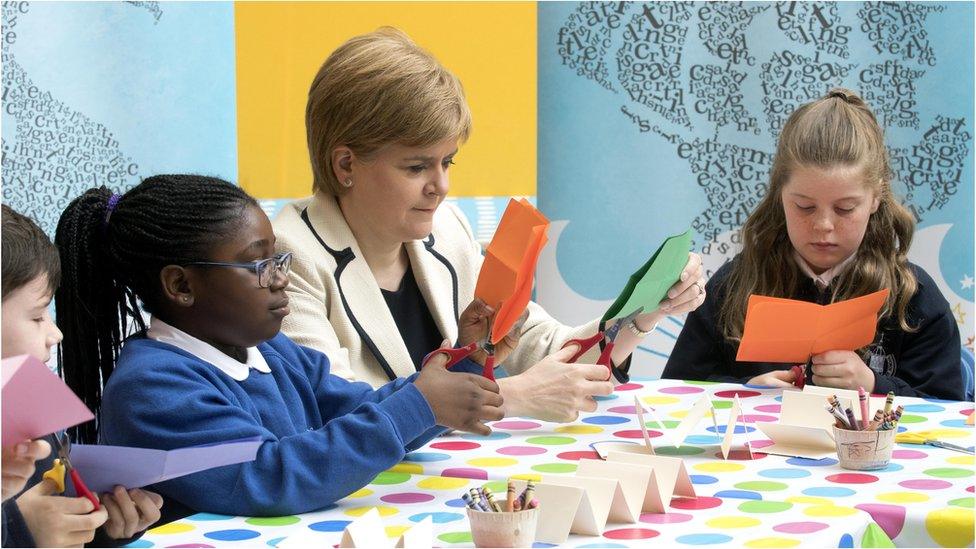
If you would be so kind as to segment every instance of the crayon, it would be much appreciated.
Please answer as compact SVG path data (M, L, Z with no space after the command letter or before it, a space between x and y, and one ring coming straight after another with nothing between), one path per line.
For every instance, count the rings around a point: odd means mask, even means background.
M533 498L535 487L534 481L528 479L526 488L523 494L522 500L524 509L527 505L531 500Z
M893 391L890 391L887 395L885 404L884 409L884 414L891 412L895 395Z
M861 414L861 422L862 430L867 430L869 419L869 410L867 400L867 394L862 386L858 386L858 397L860 406Z
M531 509L538 508L538 500L534 498L532 499L531 499L528 505L528 509Z
M847 429L851 428L846 417L840 411L840 410L832 405L828 405L824 408L830 413L838 420L841 425L838 425L839 428Z
M897 428L897 425L903 413L904 409L903 405L899 405L895 410L892 415L893 422L892 425L892 429Z
M491 506L486 494L483 488L478 488L480 498L479 505L481 505L485 511L491 512L493 509Z
M501 508L497 502L495 496L487 486L483 487L483 491L487 500L493 511L497 512L501 512Z
M860 430L856 420L853 415L853 411L849 407L844 410L848 420L849 425L851 430Z
M471 498L480 511L488 511L489 509L486 504L482 501L481 496L477 489L478 488L470 488L469 493Z
M467 507L474 510L481 510L477 506L473 501L468 493L462 493L461 497Z
M515 499L513 510L514 511L520 511L522 510L522 506L519 500Z
M507 499L505 511L509 512L514 512L515 491L515 487L513 482L509 479L507 489Z

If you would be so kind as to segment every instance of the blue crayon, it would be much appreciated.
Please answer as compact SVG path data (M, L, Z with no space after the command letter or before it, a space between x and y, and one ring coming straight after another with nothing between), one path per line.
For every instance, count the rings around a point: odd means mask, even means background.
M475 488L471 488L469 491L470 496L474 503L477 507L477 510L486 511L490 511L486 504L482 499L479 491Z
M849 408L845 408L845 413L847 417L852 430L861 430L857 422L854 417L852 409L848 407Z
M478 510L477 506L471 498L471 496L467 493L462 493L461 497L467 507L471 509Z

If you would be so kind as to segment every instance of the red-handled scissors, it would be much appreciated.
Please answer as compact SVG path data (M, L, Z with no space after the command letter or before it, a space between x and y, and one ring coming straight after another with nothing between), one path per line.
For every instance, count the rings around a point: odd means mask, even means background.
M463 347L457 348L439 348L426 355L422 362L422 368L427 366L431 359L438 354L443 354L448 355L449 359L445 367L449 369L472 354L474 352L480 348L488 354L483 367L482 376L488 379L494 381L494 345L490 344L490 338L487 343L483 342L473 342Z
M93 505L95 511L100 509L99 500L88 488L77 471L73 467L69 459L71 442L69 437L65 434L65 440L63 443L59 434L55 434L54 438L58 456L54 461L50 470L44 473L43 478L52 480L57 486L58 494L65 491L64 478L65 473L69 474L78 497L83 497L89 500Z
M439 348L425 356L422 362L422 368L437 354L442 353L450 357L446 367L450 368L479 349L485 351L486 355L482 373L484 377L494 382L495 346L492 342L492 329L495 316L493 313L488 320L487 334L483 340L473 342L461 348ZM511 332L519 333L526 320L527 315L523 314L511 329Z
M792 374L793 372L794 378L793 385L799 389L803 389L805 385L806 378L805 373L805 365L794 365L791 369Z
M478 342L473 342L463 347L453 348L441 347L427 354L422 361L422 367L426 367L432 358L438 354L444 354L448 356L448 361L445 366L449 369L467 357L478 349Z
M606 339L607 341L596 363L607 367L609 376L612 376L611 356L614 346L615 340L621 328L627 325L643 312L643 306L639 308L627 316L620 318L604 331L600 332L588 338L582 339L571 339L564 343L562 349L574 344L579 345L579 349L568 362L573 363L577 361L581 356L602 340Z

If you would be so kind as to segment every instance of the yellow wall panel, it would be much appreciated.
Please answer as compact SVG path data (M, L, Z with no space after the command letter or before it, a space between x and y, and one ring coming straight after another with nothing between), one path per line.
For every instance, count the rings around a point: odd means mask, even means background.
M457 165L452 168L452 196L514 195L536 194L536 6L534 2L501 3L435 2L355 2L345 3L239 2L235 4L236 35L239 180L246 189L259 198L293 198L311 194L311 177L304 131L304 112L309 84L327 55L348 38L387 25L400 28L433 54L462 80L473 115L473 135L457 156Z

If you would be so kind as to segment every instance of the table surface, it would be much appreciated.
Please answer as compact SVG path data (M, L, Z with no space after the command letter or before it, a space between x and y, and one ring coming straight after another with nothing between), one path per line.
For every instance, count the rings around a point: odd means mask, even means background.
M467 434L439 437L333 507L313 513L277 518L229 517L202 513L149 531L134 547L173 546L256 545L271 546L293 533L320 532L324 547L338 543L344 526L373 506L378 508L391 538L428 515L433 519L436 546L472 546L460 492L487 482L497 492L504 492L503 481L509 477L538 479L540 475L573 475L580 459L597 459L589 444L606 440L639 442L641 437L632 397L655 409L664 427L644 416L658 454L683 457L698 496L697 500L674 499L666 514L643 514L637 524L608 524L603 537L571 535L566 547L624 547L652 542L673 545L723 544L752 547L835 546L845 547L885 545L889 537L898 546L973 546L974 537L974 456L933 447L897 444L890 465L881 471L859 472L841 469L834 458L815 460L761 454L761 448L772 443L751 423L778 420L781 396L778 390L737 385L667 380L636 380L599 399L599 409L567 425L524 419L508 419L492 424L493 433L486 437ZM965 425L966 415L973 412L973 403L899 397L896 403L906 407L898 430L938 430L939 438L965 446L973 446L973 427ZM663 445L662 431L671 430L703 394L713 402L716 418L705 416L680 448ZM730 458L723 461L718 444L735 394L740 398L746 425L737 425ZM751 459L743 444L749 440L756 451Z

